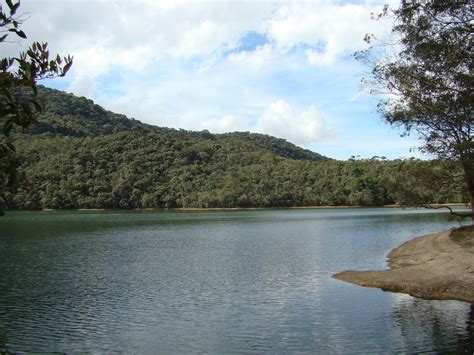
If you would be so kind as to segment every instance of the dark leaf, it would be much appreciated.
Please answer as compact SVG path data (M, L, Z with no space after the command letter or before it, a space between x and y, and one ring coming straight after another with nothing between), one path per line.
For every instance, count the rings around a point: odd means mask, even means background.
M14 152L16 152L16 149L12 143L8 142L7 143L8 148Z
M18 9L20 5L20 1L19 1L15 4L14 5L12 11L12 15L15 14Z
M42 111L42 107L36 100L32 100L32 102L36 110L41 113Z
M20 37L26 39L27 37L25 33L21 30L14 30L15 33Z
M63 68L62 72L60 76L62 77L66 75L66 74L69 70L71 67L73 63L72 61L71 61L67 63Z
M22 110L26 113L27 116L31 116L32 114L32 112L30 106L26 103L22 103L21 106ZM22 125L24 125L23 122Z
M14 8L14 5L11 0L5 0L11 12Z
M5 136L8 136L11 131L11 130L13 126L13 122L11 120L7 120L4 125L3 130Z

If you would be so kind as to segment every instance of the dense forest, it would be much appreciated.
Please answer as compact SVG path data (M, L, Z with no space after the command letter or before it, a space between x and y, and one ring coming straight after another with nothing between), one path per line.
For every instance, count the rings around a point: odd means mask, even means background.
M15 133L15 144L23 159L19 170L24 186L8 196L8 208L15 209L135 208L167 208L190 207L206 208L229 207L271 207L339 205L377 206L391 204L417 204L459 202L468 202L468 197L461 184L454 181L462 173L456 162L439 160L425 161L414 159L388 161L384 158L335 160L296 146L284 140L265 135L246 132L215 134L205 131L196 132L157 127L105 110L88 99L39 86L38 98L44 109L38 116L38 122L27 131Z

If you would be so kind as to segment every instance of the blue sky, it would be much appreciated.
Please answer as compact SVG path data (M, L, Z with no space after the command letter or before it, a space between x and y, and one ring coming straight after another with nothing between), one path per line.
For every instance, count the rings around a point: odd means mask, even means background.
M385 124L375 111L377 99L362 91L359 84L367 68L356 62L351 54L366 47L362 39L367 32L382 37L387 36L391 28L390 21L370 21L370 13L380 11L384 1L245 1L77 0L23 0L21 10L29 16L23 27L30 40L47 40L52 53L71 54L75 58L73 68L66 78L49 81L45 85L90 98L106 108L154 125L195 130L207 129L212 132L249 131L274 135L332 158L346 159L353 155L364 157L381 156L396 158L421 155L412 149L420 144L413 138L401 138L398 131Z

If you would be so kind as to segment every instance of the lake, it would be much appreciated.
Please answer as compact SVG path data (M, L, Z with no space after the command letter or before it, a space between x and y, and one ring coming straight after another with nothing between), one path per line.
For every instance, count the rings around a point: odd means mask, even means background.
M413 237L460 226L438 211L390 209L304 209L195 212L167 211L142 211L10 212L0 220L0 338L6 335L6 349L15 352L115 352L138 353L175 352L317 352L322 353L345 352L471 352L474 348L474 307L458 301L429 301L352 285L330 278L333 273L348 269L378 269L386 267L386 256L391 249Z

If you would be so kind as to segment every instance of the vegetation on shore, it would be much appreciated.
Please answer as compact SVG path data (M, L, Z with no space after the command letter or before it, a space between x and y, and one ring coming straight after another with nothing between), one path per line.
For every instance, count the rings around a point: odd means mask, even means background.
M44 111L38 115L38 124L31 126L28 131L15 133L15 144L21 157L19 172L25 184L14 193L7 196L8 209L138 208L223 208L246 207L335 206L376 206L407 202L410 198L427 203L468 202L468 197L461 184L452 184L451 176L460 175L461 168L457 163L445 160L422 161L415 159L389 161L382 157L341 161L330 159L277 138L265 135L242 132L212 134L207 131L196 132L156 127L105 110L88 99L39 86L38 97ZM432 189L434 180L438 186ZM420 179L420 175L430 178Z

